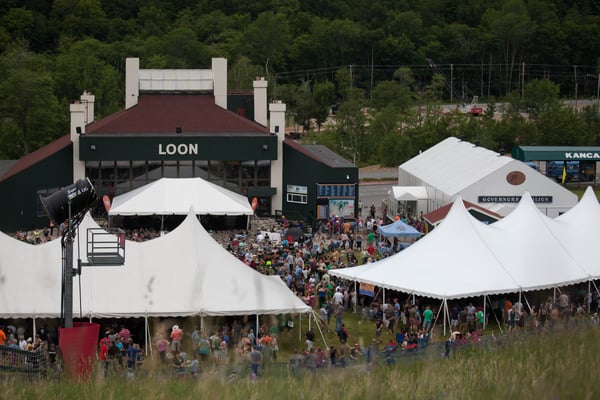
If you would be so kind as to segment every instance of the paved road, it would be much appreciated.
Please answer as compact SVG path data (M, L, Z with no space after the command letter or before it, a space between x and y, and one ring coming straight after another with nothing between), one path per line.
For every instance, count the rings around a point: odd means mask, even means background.
M377 211L377 215L380 215L382 202L387 196L388 191L390 190L393 185L398 183L395 181L389 181L381 183L359 184L359 197L363 204L363 214L362 212L363 219L368 213L368 211L371 204L375 204Z

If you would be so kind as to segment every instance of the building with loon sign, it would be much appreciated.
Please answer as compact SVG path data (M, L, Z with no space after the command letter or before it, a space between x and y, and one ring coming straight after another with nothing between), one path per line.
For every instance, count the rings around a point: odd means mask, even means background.
M300 219L309 222L342 212L348 216L355 216L358 202L358 167L321 145L304 145L285 136L286 105L278 101L267 102L267 81L258 77L253 84L253 90L245 93L227 91L227 59L213 57L210 69L174 69L168 70L142 69L138 58L127 58L126 63L124 109L95 121L94 110L95 95L85 92L70 108L70 133L16 161L0 162L0 192L12 194L1 197L0 201L5 217L0 222L0 231L11 231L41 227L49 222L38 199L85 177L90 178L100 197L106 195L112 198L162 178L184 178L199 177L243 195L257 205L257 214L270 215L285 214L289 220ZM98 212L104 207L99 203Z

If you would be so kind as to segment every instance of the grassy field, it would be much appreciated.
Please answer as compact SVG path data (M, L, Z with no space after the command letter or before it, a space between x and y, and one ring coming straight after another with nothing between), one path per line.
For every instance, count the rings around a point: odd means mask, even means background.
M403 398L420 399L591 399L599 398L597 363L600 346L600 326L586 324L579 327L561 328L548 333L499 336L493 341L489 332L484 343L465 347L453 352L450 358L443 358L434 344L427 356L411 358L408 362L399 362L389 367L380 361L371 367L363 362L344 368L324 369L315 374L304 373L293 378L285 367L275 368L254 382L245 373L232 380L217 374L206 373L199 377L180 380L149 363L145 366L144 377L137 376L132 380L118 375L104 380L96 371L89 381L79 382L60 379L27 382L9 377L0 378L0 398L29 399L193 399L267 399L275 398L298 399L372 399L376 398L389 399ZM352 341L366 341L372 338L372 323L360 321L355 315L348 319ZM298 346L297 337L284 337L282 347L288 349ZM283 351L277 359L284 362L288 359ZM325 340L334 339L330 332Z

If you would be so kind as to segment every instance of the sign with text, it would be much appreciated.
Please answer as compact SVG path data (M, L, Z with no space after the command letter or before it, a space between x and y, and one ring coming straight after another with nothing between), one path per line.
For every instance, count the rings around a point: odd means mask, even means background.
M481 195L477 197L479 203L518 203L521 199L522 196L516 196L494 195ZM553 196L547 195L543 196L531 196L534 203L548 204L553 202Z

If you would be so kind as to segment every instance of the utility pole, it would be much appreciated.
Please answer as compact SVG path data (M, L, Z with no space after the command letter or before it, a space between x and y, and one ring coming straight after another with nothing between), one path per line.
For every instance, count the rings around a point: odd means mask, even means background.
M522 63L521 81L521 98L524 99L524 94L525 76L525 62Z
M577 110L578 103L578 99L577 76L577 67L575 64L574 68L574 72L575 88L575 110Z
M453 75L453 64L450 64L451 73L450 82L450 102L452 105L453 101L453 84L454 80Z

